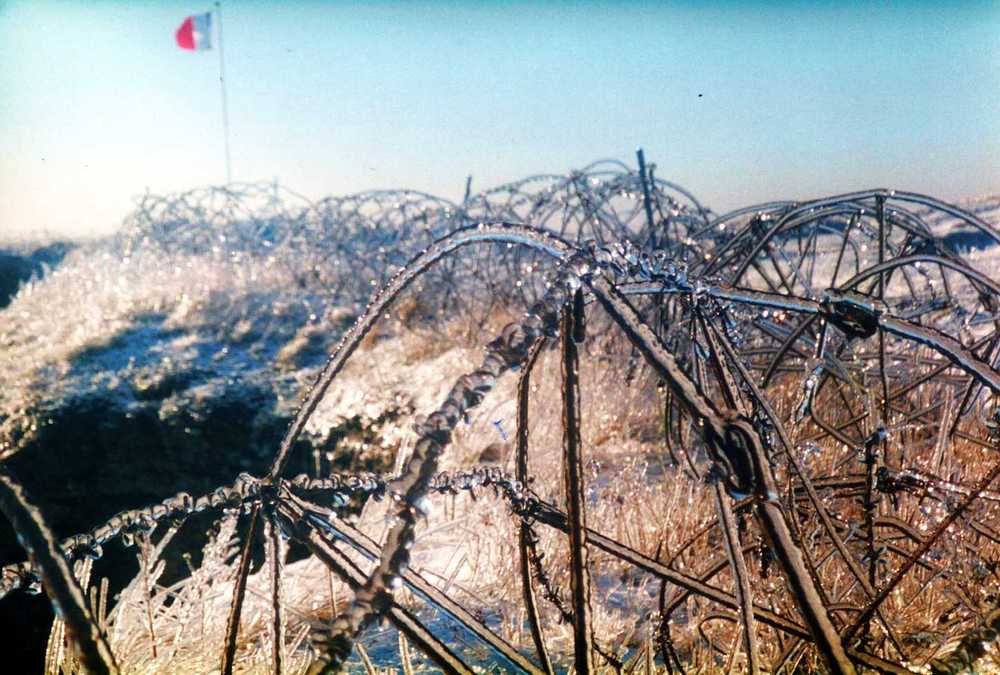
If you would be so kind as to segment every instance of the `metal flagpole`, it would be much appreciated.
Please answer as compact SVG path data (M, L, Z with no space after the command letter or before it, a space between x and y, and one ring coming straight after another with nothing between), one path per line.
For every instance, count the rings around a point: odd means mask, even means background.
M216 13L218 21L219 65L219 76L221 95L223 128L224 132L225 161L226 167L226 179L227 185L232 182L229 137L228 108L225 81L223 38L223 27L221 6L221 2L215 2Z

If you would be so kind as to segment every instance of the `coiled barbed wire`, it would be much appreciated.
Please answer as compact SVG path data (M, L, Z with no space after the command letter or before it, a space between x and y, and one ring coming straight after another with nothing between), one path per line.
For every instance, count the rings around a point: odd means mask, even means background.
M861 447L867 479L860 482L865 504L872 504L872 491L950 493L963 499L945 505L956 509L990 499L994 492L958 479L946 481L897 461L887 469L886 447L910 422L890 419L899 409L912 420L927 415L916 395L933 382L964 393L955 417L940 420L942 439L957 430L962 413L975 409L974 422L984 418L975 401L995 395L1000 385L995 366L997 284L944 248L920 215L906 211L899 203L912 203L957 218L988 236L996 235L988 225L928 198L889 191L870 191L802 204L766 205L711 221L699 207L672 222L687 233L652 246L632 229L604 232L601 222L626 223L586 187L587 177L574 174L532 199L511 199L496 213L523 213L541 220L547 198L561 190L577 199L582 219L553 233L514 225L482 224L430 244L422 257L393 276L382 256L400 240L373 238L388 287L350 333L299 414L268 477L245 476L198 499L182 493L149 508L119 514L92 532L63 541L71 557L100 557L102 544L118 536L126 543L161 522L205 510L247 511L281 500L282 489L328 493L334 505L347 508L353 497L390 498L397 520L376 570L327 640L332 665L345 654L359 626L388 607L393 588L406 569L414 524L425 509L425 495L490 484L509 497L525 494L522 486L497 473L436 478L436 463L457 421L493 389L500 374L520 364L536 339L555 336L558 312L580 290L593 294L624 329L630 341L672 384L672 396L687 408L681 422L698 427L715 469L707 474L722 480L734 499L749 495L762 513L784 499L764 478L781 454L773 450L784 431L759 394L729 356L720 356L719 345L741 352L748 372L764 373L765 378L802 373L802 399L792 423L812 425L843 444L853 462ZM439 260L452 261L451 252L469 243L522 246L552 258L555 269L538 285L541 295L523 321L508 325L490 345L479 368L458 381L438 411L418 424L416 461L392 479L373 475L282 480L279 473L297 432L352 350L392 298ZM396 215L382 221L362 216L375 232L400 226L411 207L416 214L415 231L429 236L434 227L422 228L435 208L460 225L476 200L451 205L409 192L386 212ZM863 424L830 417L830 391L844 383L864 392L861 382L882 391L882 402L868 405ZM249 236L237 229L224 234L235 241L277 250L290 244L262 225ZM820 273L809 265L824 237L835 243L836 269ZM18 566L4 570L3 583L32 589L38 584ZM643 321L652 307L674 313L678 321L661 321L651 333ZM736 401L718 402L720 389L753 403L745 419L733 413ZM214 252L214 237L186 242L181 231L176 245ZM846 645L851 657L863 663L883 663L862 647ZM870 618L889 591L884 589L858 612ZM343 213L363 214L369 203L363 199L341 205ZM900 365L915 343L926 352L907 369ZM646 202L634 221L656 229ZM791 539L775 545L779 557L799 550ZM528 495L513 511L520 515L539 507ZM868 512L868 541L875 542L876 513ZM718 329L710 338L698 333L698 320ZM938 377L943 364L966 379ZM641 174L631 186L648 189L650 176ZM877 572L878 556L869 555L862 561ZM705 375L704 362L715 368L718 382ZM789 575L805 566L782 561ZM893 277L909 295L891 290ZM382 204L384 195L373 195L372 203ZM831 653L839 668L847 661ZM848 420L858 415L847 403ZM918 553L934 542L921 541ZM839 536L831 523L827 536ZM595 178L604 187L613 182Z
M196 498L185 492L179 493L157 504L142 508L122 511L88 532L65 538L58 543L65 557L70 563L85 559L98 560L104 555L103 547L116 538L126 546L133 546L138 538L162 524L181 524L191 515L212 511L235 513L248 511L251 506L272 498L264 481L242 472L233 484L220 487ZM369 497L379 502L387 497L398 498L391 488L394 477L367 472L333 474L319 478L303 474L280 480L277 489L288 489L303 493L322 493L332 500L331 515L350 508L352 499ZM430 483L428 491L432 494L451 494L492 487L503 494L515 509L530 509L533 498L516 479L493 465L436 474ZM9 593L20 589L35 594L41 591L36 573L28 563L17 563L0 568L0 600Z

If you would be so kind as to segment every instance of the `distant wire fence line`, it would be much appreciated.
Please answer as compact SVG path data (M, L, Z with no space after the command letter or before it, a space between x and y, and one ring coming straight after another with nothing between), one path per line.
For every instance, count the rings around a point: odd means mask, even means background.
M627 241L646 246L669 246L684 257L691 257L694 245L688 231L705 227L711 215L685 189L654 177L650 166L647 181L620 162L602 161L566 175L537 175L468 196L460 203L412 190L376 190L312 202L276 184L260 183L201 188L176 195L144 195L126 221L117 246L125 256L148 248L192 255L211 255L238 264L248 258L273 260L279 268L294 260L295 269L291 270L301 287L328 293L332 302L363 302L416 252L450 231L477 222L502 220L543 227L570 241ZM519 297L531 304L539 289L506 284L510 278L538 279L538 264L551 269L551 260L518 248L513 251L444 261L434 278L439 280L469 279L465 294L483 286L483 294L499 298ZM647 206L659 226L651 228L646 212ZM445 301L454 299L455 293L444 293Z
M672 618L695 596L713 607L706 617L688 619L710 645L719 620L737 626L742 662L749 673L793 668L808 655L831 672L956 672L982 655L981 642L996 635L997 578L990 568L1000 557L996 490L1000 340L1000 285L943 244L917 209L953 218L1000 244L1000 234L989 222L926 196L876 189L803 203L776 202L714 216L684 192L643 172L593 167L570 176L527 179L453 204L417 193L371 193L285 211L279 199L268 203L274 218L242 218L247 196L267 200L266 189L210 190L167 201L149 198L120 242L123 250L150 245L239 258L243 254L274 256L318 240L313 282L345 292L327 268L351 259L383 283L357 322L349 329L305 398L264 477L245 476L200 498L182 493L57 544L10 477L0 481L0 507L13 521L31 556L30 564L4 567L0 591L45 589L61 611L82 663L95 670L117 669L73 575L58 557L99 559L108 541L131 538L199 511L239 510L248 525L220 658L221 673L232 673L254 542L264 523L270 547L280 531L297 540L354 590L353 603L315 641L317 672L335 672L347 657L360 630L384 617L446 672L473 672L454 651L393 597L402 584L476 635L506 666L528 672L553 672L553 661L536 609L535 586L548 602L560 602L535 547L539 524L567 534L571 561L569 601L559 609L573 627L575 669L592 673L599 658L615 663L592 631L590 588L596 550L664 583L656 625L661 663L684 672L683 655L671 636ZM483 244L494 248L493 267L475 282L523 289L530 310L487 343L479 366L457 380L438 410L414 425L415 449L398 476L282 477L294 443L356 349L401 294L441 268L483 275L480 254L467 269L462 250ZM663 451L683 475L714 490L717 518L681 548L716 539L702 573L682 570L670 559L652 558L587 525L580 427L579 353L598 314L592 300L663 384ZM415 527L433 494L489 486L506 499L519 526L524 609L536 649L529 657L408 567ZM456 426L512 370L519 370L515 475L492 470L443 475L437 470ZM558 345L562 363L564 499L562 508L539 497L530 480L528 426L530 376L543 344ZM339 515L348 499L388 498L393 518L384 546L376 545ZM914 591L959 597L952 607L927 619L927 630L894 598ZM274 574L271 610L277 636L283 619L278 574ZM785 582L764 599L760 590L773 564ZM345 545L376 562L366 573L342 550ZM272 670L283 672L283 649L274 644ZM522 249L548 264L537 267L512 253ZM422 251L407 263L397 258L408 246ZM280 217L299 225L279 235ZM943 654L934 645L949 641L958 648ZM970 597L968 587L995 591Z

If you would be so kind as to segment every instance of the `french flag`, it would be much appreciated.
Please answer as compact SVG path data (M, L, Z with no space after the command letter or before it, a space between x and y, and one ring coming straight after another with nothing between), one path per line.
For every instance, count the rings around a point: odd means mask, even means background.
M176 31L176 41L179 47L186 50L199 51L211 49L211 13L204 13L187 17Z

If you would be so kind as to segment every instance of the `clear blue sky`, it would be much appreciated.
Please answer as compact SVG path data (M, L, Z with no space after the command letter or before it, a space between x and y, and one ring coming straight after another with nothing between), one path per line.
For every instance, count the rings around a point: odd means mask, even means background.
M805 3L452 3L232 2L223 5L234 180L278 180L311 197L383 187L408 187L459 198L468 173L478 189L536 172L561 172L607 156L632 161L640 144L663 177L680 182L716 209L781 197L802 198L862 187L885 186L928 192L950 199L1000 190L1000 2ZM175 46L173 33L186 15L211 9L209 2L73 2L0 0L0 233L48 230L93 233L113 229L142 191L167 192L224 181L217 52L186 53Z

